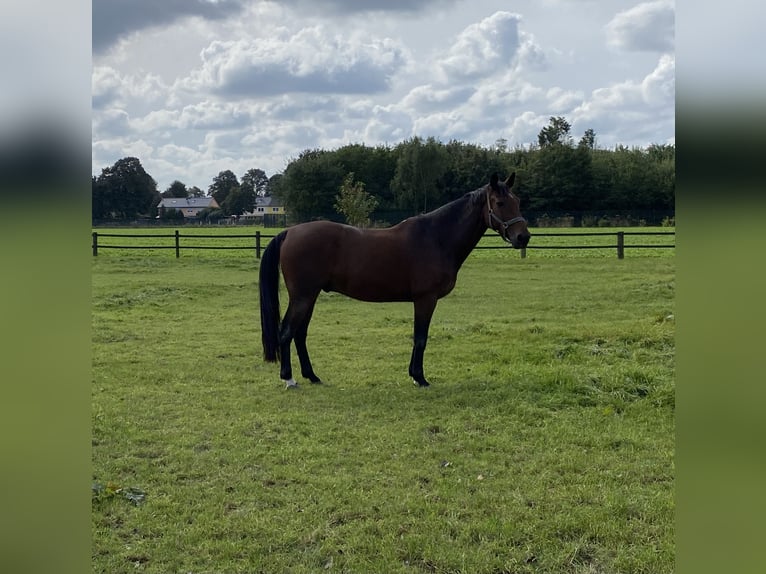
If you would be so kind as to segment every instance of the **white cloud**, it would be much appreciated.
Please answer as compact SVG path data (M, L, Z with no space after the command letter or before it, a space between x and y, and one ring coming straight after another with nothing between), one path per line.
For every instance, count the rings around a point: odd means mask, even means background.
M478 23L470 25L460 33L448 53L438 64L446 79L468 79L485 76L510 67L520 45L518 25L522 17L518 14L507 12L497 12Z
M608 43L615 48L628 51L668 52L673 50L674 46L675 22L675 8L673 0L658 0L639 4L632 8L619 13L607 24L606 29Z
M648 105L655 106L665 105L672 106L675 98L675 57L667 54L661 56L657 66L654 71L644 78L641 84L643 99Z
M675 66L674 57L662 54L654 70L640 81L628 80L603 88L594 89L590 98L571 112L572 123L583 128L593 128L599 136L600 141L620 143L625 141L620 132L630 132L634 141L633 145L644 145L667 141L673 137L674 117L674 74ZM657 133L667 133L666 137L657 137Z
M169 88L157 75L151 74L136 75L128 74L122 74L110 66L95 66L92 73L92 107L96 109L107 108L117 106L133 106L142 109L148 109L164 102L168 96Z
M416 113L440 110L453 107L463 103L475 92L475 88L470 86L441 88L431 84L414 87L401 102L402 107L411 110Z
M283 27L267 38L215 41L202 51L202 67L180 82L179 86L191 92L209 91L221 96L260 98L289 93L346 93L359 94L380 92L387 90L391 78L407 61L406 50L391 39L370 37L364 38L360 35L346 36L328 31L324 26L316 25L294 33Z
M553 87L548 90L545 95L548 102L548 108L554 113L563 113L567 112L577 105L582 102L584 97L582 91L576 91L566 90L560 87Z

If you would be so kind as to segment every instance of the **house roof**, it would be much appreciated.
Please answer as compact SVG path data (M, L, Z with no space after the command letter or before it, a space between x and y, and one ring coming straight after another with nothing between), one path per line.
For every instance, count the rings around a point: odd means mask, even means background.
M191 208L195 208L199 209L211 207L218 209L219 205L213 197L190 197L188 198L162 198L158 207L172 208L176 209Z
M257 196L255 203L256 207L283 207L281 200L272 196Z

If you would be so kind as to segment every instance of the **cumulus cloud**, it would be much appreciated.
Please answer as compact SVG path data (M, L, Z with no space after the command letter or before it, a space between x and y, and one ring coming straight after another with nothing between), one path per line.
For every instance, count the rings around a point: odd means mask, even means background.
M675 98L675 57L666 53L661 58L656 68L648 75L644 79L641 84L642 95L644 100L647 104L655 106L662 105L672 105Z
M515 13L498 12L478 23L470 25L460 33L448 53L439 63L439 67L447 78L459 78L463 79L479 77L495 72L499 69L507 69L516 53L520 43L518 26L521 16Z
M415 112L425 112L442 110L446 108L450 108L463 103L475 92L475 88L470 86L441 88L430 84L414 87L405 98L401 102L402 106Z
M547 65L547 55L536 43L532 35L520 30L521 15L515 13L499 11L479 22L468 26L459 34L445 56L438 61L437 66L444 82L453 82L470 81L487 76L503 74L510 70L519 71L523 69L530 70L544 69Z
M584 97L583 93L580 91L565 90L559 87L554 87L547 90L545 96L548 103L548 108L554 113L563 113L567 112L583 101Z
M640 81L629 80L606 87L593 90L589 98L573 110L570 116L574 124L592 128L607 141L624 141L624 136L620 132L631 133L633 138L647 138L634 145L646 145L657 142L655 134L663 132L672 134L674 123L674 81L675 61L673 56L665 54L661 56L656 67Z
M141 107L153 106L164 101L168 94L169 87L163 83L159 76L152 74L135 75L131 74L122 74L110 66L94 66L91 78L91 90L92 106L94 110L117 106L137 105Z
M354 94L375 93L387 90L392 76L407 62L406 50L390 38L366 38L328 33L324 27L318 25L302 29L294 34L285 28L278 30L274 36L257 40L213 41L202 53L202 67L180 83L181 87L191 91L206 91L228 96L257 98L288 93L349 93Z
M658 0L639 4L632 8L619 13L607 24L606 29L608 43L615 48L628 51L668 52L673 50L674 46L675 22L675 6L673 0Z
M165 109L153 111L134 121L132 126L139 132L150 133L168 129L189 130L217 130L240 127L252 121L252 116L247 108L236 103L224 103L209 101L202 101L176 109Z
M630 106L656 107L662 105L672 104L675 96L674 81L675 59L670 55L661 56L655 69L651 72L640 82L629 80L607 87L593 90L590 100L584 103L578 110L591 113L596 113L600 110Z
M227 18L241 11L245 4L246 0L92 0L92 39L93 51L98 54L105 52L119 40L141 29L167 25L182 18L195 16L213 20Z

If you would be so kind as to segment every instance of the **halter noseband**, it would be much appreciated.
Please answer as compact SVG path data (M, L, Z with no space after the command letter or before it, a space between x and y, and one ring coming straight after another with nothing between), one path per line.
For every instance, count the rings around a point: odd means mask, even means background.
M522 222L526 222L525 218L519 216L505 221L496 215L492 209L490 204L489 191L486 195L487 199L488 216L490 219L488 226L498 232L498 233L505 242L511 243L511 241L506 234L509 227L516 223ZM502 230L494 227L491 223L492 219L501 226Z

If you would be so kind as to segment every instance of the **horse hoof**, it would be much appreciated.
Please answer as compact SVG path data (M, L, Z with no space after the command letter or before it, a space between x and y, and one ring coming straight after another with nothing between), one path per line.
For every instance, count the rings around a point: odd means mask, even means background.
M299 387L298 383L293 379L288 380L284 381L285 383L285 389L298 389Z
M429 387L430 385L426 380L422 380L420 381L413 379L413 384L420 387Z

